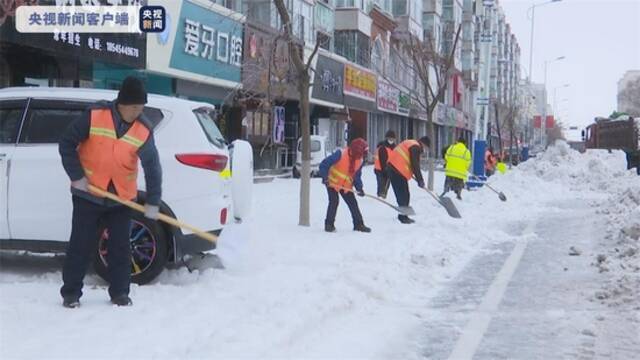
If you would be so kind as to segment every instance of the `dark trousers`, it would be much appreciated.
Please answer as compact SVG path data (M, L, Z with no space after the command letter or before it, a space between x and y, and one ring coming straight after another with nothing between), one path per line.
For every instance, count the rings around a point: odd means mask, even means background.
M462 190L464 187L464 181L461 179L448 176L446 176L445 181L444 190L441 196L445 195L448 191L452 190L456 194L458 198L461 198L461 194Z
M399 174L394 170L390 169L388 173L393 190L398 204L398 206L404 207L409 206L410 200L410 194L409 189L408 182L403 176ZM405 215L397 215L400 220L409 218Z
M357 201L353 192L340 192L340 194L348 206L351 213L353 224L355 226L363 224L363 219L357 203ZM333 225L334 224L338 206L339 204L338 192L332 188L328 187L327 188L329 202L326 216L325 220L325 224Z
M378 170L374 170L375 173L377 181L377 196L382 198L386 198L390 184L388 174L387 172Z
M107 250L108 275L110 284L109 293L111 297L129 294L131 267L131 251L129 241L130 237L131 215L130 210L123 206L103 206L84 199L73 195L73 215L71 236L67 250L63 268L63 284L60 295L80 298L82 294L83 280L90 262L95 258L99 236L99 225L103 223L108 231Z

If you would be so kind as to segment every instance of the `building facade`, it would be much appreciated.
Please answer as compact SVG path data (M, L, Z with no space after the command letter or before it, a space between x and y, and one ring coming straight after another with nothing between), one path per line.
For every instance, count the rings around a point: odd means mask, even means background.
M326 136L329 150L344 146L354 137L364 137L372 150L388 130L394 130L400 139L423 137L427 132L426 110L414 99L426 96L411 62L406 39L423 43L429 40L441 55L453 54L453 67L445 80L448 90L434 112L435 137L432 142L437 150L454 142L457 137L493 139L501 113L496 117L495 107L517 103L526 108L519 116L517 132L524 142L530 129L534 95L538 99L535 88L520 85L520 47L497 0L284 0L291 15L295 46L299 46L307 59L317 42L320 49L311 63L313 73L310 95L312 133ZM281 37L282 22L272 0L146 0L147 4L164 6L169 14L167 31L143 36L128 34L115 38L108 34L95 36L90 40L81 34L58 34L54 36L35 34L14 34L3 30L0 38L2 86L27 85L117 88L124 77L133 72L145 78L150 92L202 101L215 105L218 125L229 140L248 139L254 147L256 168L286 168L294 164L300 134L298 89L296 73L289 58L288 44ZM129 56L96 51L102 43L116 41L132 49ZM33 64L15 62L4 53L32 53ZM459 26L461 30L454 52L455 31Z

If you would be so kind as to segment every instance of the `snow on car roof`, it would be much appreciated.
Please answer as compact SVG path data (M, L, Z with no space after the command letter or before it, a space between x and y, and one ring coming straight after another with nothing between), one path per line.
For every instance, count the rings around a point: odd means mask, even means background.
M33 97L53 99L66 99L89 100L95 101L104 100L111 101L117 97L118 92L114 90L83 88L44 87L9 87L0 89L0 98L7 97ZM208 103L200 102L174 97L149 93L148 98L149 104L156 104L171 105L171 103L178 104L183 104L187 103L192 108L207 106L214 107L214 105Z

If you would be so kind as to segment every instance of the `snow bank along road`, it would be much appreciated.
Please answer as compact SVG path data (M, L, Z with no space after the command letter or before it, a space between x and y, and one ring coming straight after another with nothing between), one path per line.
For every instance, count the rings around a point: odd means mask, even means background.
M97 276L88 276L82 307L72 311L59 306L60 257L0 252L0 359L37 358L71 359L104 358L112 359L271 358L343 358L444 359L451 358L510 359L593 358L634 359L640 354L639 299L640 178L625 170L624 154L593 151L581 156L561 144L503 176L491 178L493 185L506 193L509 199L505 204L487 189L463 193L463 202L455 201L464 218L452 220L427 194L412 186L412 204L418 214L414 225L400 225L388 207L368 199L358 199L366 222L374 231L370 234L353 233L345 203L339 205L336 234L323 233L326 194L318 180L312 186L312 228L297 227L297 184L294 180L277 180L272 183L256 185L253 218L244 224L230 226L223 234L219 252L228 269L189 272L184 268L166 271L154 285L132 288L133 308L115 308L108 304L105 286ZM372 193L376 187L372 169L365 170L365 189ZM437 177L438 191L444 179Z

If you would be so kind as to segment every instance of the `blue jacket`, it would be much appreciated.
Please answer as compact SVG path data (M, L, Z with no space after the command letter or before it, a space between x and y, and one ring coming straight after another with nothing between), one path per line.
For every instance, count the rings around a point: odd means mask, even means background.
M328 177L329 169L340 160L342 154L342 150L337 150L332 154L324 159L319 166L319 173L322 178L325 183ZM357 191L363 191L363 184L361 178L361 172L365 162L363 162L361 167L357 170L354 176L353 181L354 186Z

